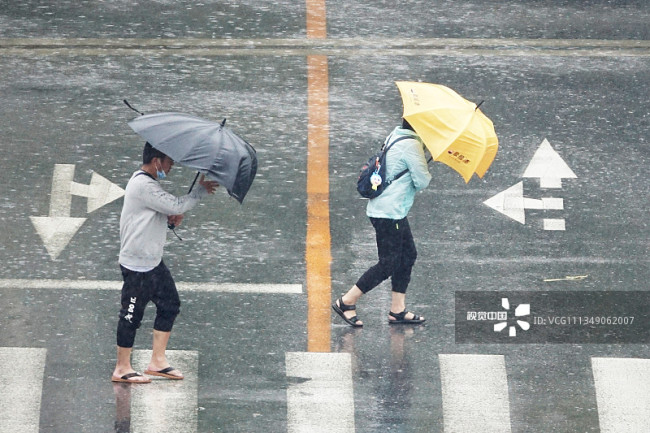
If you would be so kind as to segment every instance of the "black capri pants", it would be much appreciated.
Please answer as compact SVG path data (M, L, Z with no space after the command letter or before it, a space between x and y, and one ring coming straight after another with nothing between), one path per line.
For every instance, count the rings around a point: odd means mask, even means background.
M406 217L400 220L377 218L369 218L375 230L379 262L371 267L361 276L356 285L365 294L391 276L392 292L405 293L411 278L411 271L417 257L417 253L412 233Z
M157 267L148 272L138 272L132 271L120 265L124 282L122 288L121 307L117 329L117 345L126 348L133 347L136 333L144 314L145 308L151 300L157 307L154 325L154 329L163 332L171 332L176 316L180 313L180 300L175 283L166 265L162 261Z

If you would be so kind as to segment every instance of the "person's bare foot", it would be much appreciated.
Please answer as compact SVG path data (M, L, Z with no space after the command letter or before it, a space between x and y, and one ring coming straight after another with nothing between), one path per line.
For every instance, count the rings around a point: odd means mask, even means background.
M149 364L148 368L145 370L145 374L153 376L157 376L162 377L169 379L176 380L181 380L185 378L181 371L173 367L169 366L161 368L152 364Z
M335 312L349 324L354 327L363 327L363 321L359 320L356 314L356 304L347 304L343 301L343 297L339 297L332 306Z
M425 322L425 318L411 312L405 310L400 313L395 313L390 310L388 320L390 324L421 324Z
M112 375L111 382L134 383L150 383L151 379L133 370L128 371L123 371L115 370Z

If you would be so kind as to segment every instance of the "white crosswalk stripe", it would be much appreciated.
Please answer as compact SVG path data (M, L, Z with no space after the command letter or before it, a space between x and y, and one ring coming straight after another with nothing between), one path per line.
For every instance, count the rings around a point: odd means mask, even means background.
M353 433L356 428L351 354L345 353L286 352L285 359L287 383L287 429L288 433L317 432ZM510 415L510 401L508 380L504 355L454 354L439 354L444 433L479 431L504 433L512 431ZM153 383L144 385L115 384L117 416L115 423L124 422L133 433L169 431L198 432L198 388L199 352L186 350L167 350L168 361L186 375L183 381L175 381L153 377ZM650 424L650 359L592 357L591 362L600 431L604 433L646 433ZM0 375L0 433L26 433L39 432L41 401L49 396L42 396L47 350L39 348L0 347L0 366L20 366L20 374ZM151 357L151 350L134 350L132 360L133 367L140 371L145 370Z
M288 433L312 433L327 432L350 433L355 431L354 410L354 401L351 365L351 356L347 353L320 353L290 352L285 354L286 364L286 374L291 383L287 390Z
M440 354L439 357L442 388L444 428L445 433L464 433L468 432L497 433L506 433L511 431L508 389L504 355Z
M20 374L0 375L0 433L30 433L39 431L40 412L43 380L47 349L33 348L24 348L2 347L0 351L0 366L12 370L19 366Z
M595 386L600 427L601 433L644 433L650 431L650 360L646 359L624 358L591 358Z
M151 384L132 386L131 395L131 433L138 433L181 432L188 433L193 433L197 431L198 385L198 352L183 350L167 350L166 355L168 360L171 365L183 372L185 379L174 381L162 378L152 377L153 381ZM132 364L136 370L141 371L145 370L151 358L151 350L133 350Z

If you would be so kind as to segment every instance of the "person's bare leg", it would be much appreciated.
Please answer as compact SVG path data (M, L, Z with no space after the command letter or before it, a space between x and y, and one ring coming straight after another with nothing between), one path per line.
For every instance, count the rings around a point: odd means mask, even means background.
M391 309L390 311L396 314L402 313L406 309L405 302L405 294L393 291L392 292L392 296ZM408 320L411 320L415 317L414 313L409 312L404 318ZM390 316L389 316L389 320L396 320Z
M355 305L363 294L363 293L355 284L347 293L342 296L343 303L346 305ZM356 314L355 310L348 310L343 313L348 319L355 316ZM364 324L360 319L357 323L360 325ZM338 298L336 302L338 306Z
M148 367L145 373L150 374L153 372L157 372L170 367L165 354L167 345L171 334L171 332L166 332L155 330L153 330L153 344L152 357ZM184 377L182 373L178 370L175 369L167 373L168 374L180 378Z
M117 360L113 375L114 378L120 378L125 375L131 373L135 372L131 365L131 358L132 348L128 348L117 346ZM129 380L133 382L147 382L150 380L144 376L136 376L138 377L133 377Z

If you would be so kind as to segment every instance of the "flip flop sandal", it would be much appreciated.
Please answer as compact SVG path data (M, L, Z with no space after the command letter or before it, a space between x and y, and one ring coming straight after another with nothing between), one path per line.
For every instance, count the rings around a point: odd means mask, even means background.
M168 374L172 371L176 369L175 368L170 366L164 369L158 371L148 370L150 369L145 370L145 374L153 376L158 376L174 380L180 380L184 379L184 377L171 374Z
M364 324L358 323L359 319L356 315L349 318L344 315L344 311L349 311L356 310L356 305L346 305L342 300L342 296L338 300L338 306L335 301L332 305L333 310L342 318L345 322L354 327L362 327Z
M132 372L124 375L118 378L118 377L113 376L111 379L112 382L129 383L150 383L151 379L147 378L146 380L133 380L133 378L138 377L145 377L140 373L136 372Z
M389 324L421 324L427 320L423 318L414 313L412 313L414 317L411 319L406 319L405 317L409 312L405 310L400 313L394 313L389 310L389 315L395 319L395 320L388 319Z

